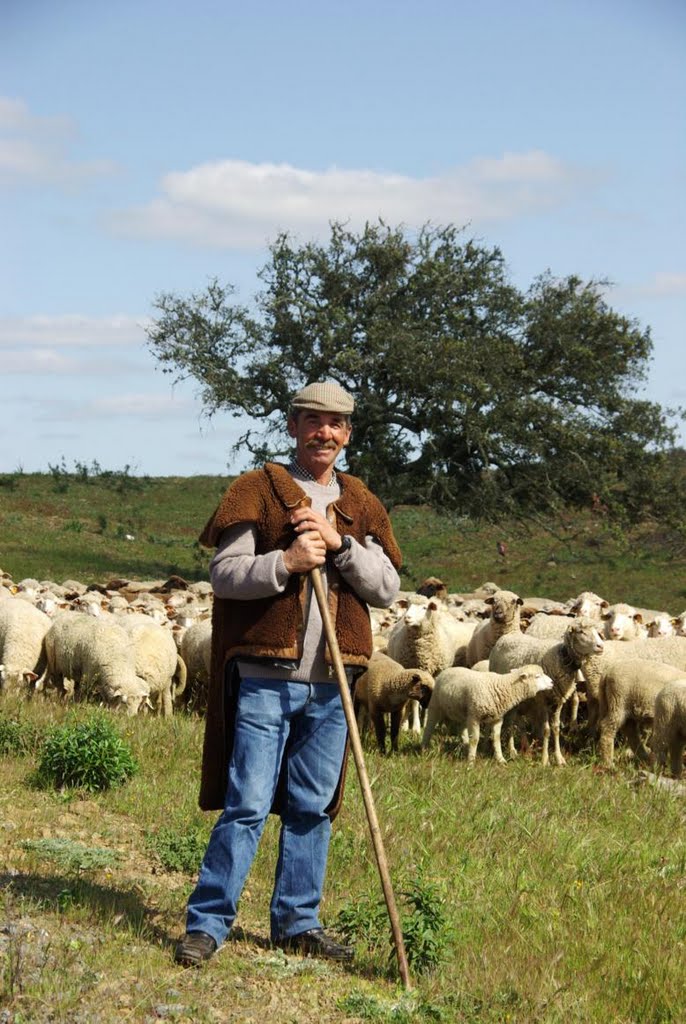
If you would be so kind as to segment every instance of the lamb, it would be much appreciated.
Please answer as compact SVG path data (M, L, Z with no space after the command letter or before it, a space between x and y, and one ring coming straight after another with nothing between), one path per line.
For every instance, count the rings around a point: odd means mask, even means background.
M45 636L45 647L48 666L47 671L53 685L66 694L73 693L77 685L86 692L92 687L97 688L103 700L108 704L124 706L128 715L135 715L149 699L150 691L148 683L137 675L135 669L135 649L131 636L112 618L102 618L70 612L65 612L55 618Z
M16 692L34 684L39 686L45 673L46 665L44 638L51 625L51 618L26 601L12 598L0 603L0 689L7 692L11 690Z
M662 612L655 614L653 618L646 623L647 634L648 638L661 638L675 635L675 630L672 618L668 613Z
M467 645L465 657L465 663L468 668L477 662L486 659L497 640L504 635L521 632L520 609L523 602L519 596L511 591L500 590L486 600L486 604L490 606L491 613L489 619L477 625Z
M685 679L685 671L666 664L638 659L622 659L605 665L600 681L599 717L600 735L600 755L602 763L608 767L612 766L615 736L618 730L622 729L626 735L633 753L643 761L648 761L649 753L640 736L639 726L653 723L656 697L666 684Z
M549 738L552 727L554 743L554 760L557 765L562 766L566 763L560 749L559 739L561 710L564 704L576 690L577 676L580 669L586 676L586 665L603 650L604 643L596 624L592 620L581 618L573 621L568 627L561 641L553 644L544 639L533 638L525 634L511 634L500 638L492 649L489 659L489 670L504 673L526 664L540 664L545 672L553 681L553 690L538 695L524 704L523 709L543 730L542 765L546 766L549 762Z
M674 778L680 778L683 770L683 754L686 743L686 678L682 678L668 683L661 689L655 698L652 744L657 766L664 770L667 754L669 750L671 772Z
M374 727L380 752L385 753L386 735L385 713L390 713L390 728L391 750L397 751L400 725L409 700L417 700L422 707L427 707L434 688L434 679L428 672L418 669L408 669L382 652L375 652L370 659L366 670L356 682L354 704L359 716L360 708L365 707Z
M459 622L434 598L425 605L412 604L389 632L387 655L407 668L421 668L433 676L444 669L453 665L456 658L464 658L466 647L476 626L476 622Z
M645 628L642 624L643 615L634 607L625 603L617 603L606 608L602 615L604 623L604 638L611 640L634 640L646 636Z
M592 659L587 663L584 674L586 680L589 721L589 726L592 730L598 714L602 674L609 661L636 659L661 662L686 671L686 637L673 636L664 638L648 638L632 641L621 640L613 641L605 641L603 656L596 662Z
M389 633L385 653L406 668L420 668L434 677L442 670L454 664L463 664L467 645L476 626L477 622L458 622L438 599L429 599L426 604L410 604L405 613L392 628ZM417 734L420 730L419 709L414 705L412 728Z
M437 724L446 720L467 729L469 742L468 763L471 768L475 761L481 725L491 724L494 756L498 763L505 764L500 741L500 735L504 715L522 702L553 688L553 682L539 665L529 664L514 669L506 674L460 667L449 668L438 674L427 712L427 718L422 739L422 748L426 749Z
M185 689L187 678L186 666L178 651L171 631L149 619L145 622L136 621L138 616L122 616L122 623L135 645L135 674L148 684L150 696L156 703L158 712L165 717L171 716L173 712L173 702Z

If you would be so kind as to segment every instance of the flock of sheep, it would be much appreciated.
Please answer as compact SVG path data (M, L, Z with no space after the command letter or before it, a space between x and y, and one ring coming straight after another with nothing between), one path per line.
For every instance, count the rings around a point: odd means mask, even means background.
M533 598L528 600L488 582L473 595L449 594L440 580L426 580L417 594L404 594L394 608L386 612L372 611L376 650L355 691L359 724L370 718L381 751L386 746L386 716L390 715L391 749L397 749L399 728L409 713L414 731L422 732L422 747L426 748L440 723L461 734L468 747L468 765L474 765L482 726L490 726L494 758L504 764L500 731L506 729L510 754L515 756L518 744L540 739L542 764L548 765L551 732L554 763L565 765L559 738L564 711L570 723L578 725L580 701L585 709L584 727L592 740L598 739L601 761L609 767L613 763L615 740L620 729L636 758L665 767L668 753L673 776L681 776L686 738L686 612L676 617L623 604L612 605L589 591L563 604ZM423 730L420 721L420 707L426 708ZM651 749L646 745L647 731L652 730Z
M183 700L187 706L201 706L204 701L209 673L211 590L209 583L188 584L176 577L160 585L114 580L104 586L90 587L69 579L62 584L27 579L14 583L9 574L0 572L0 689L5 692L53 691L65 697L91 698L109 706L123 707L130 716L150 708L165 716L172 715L174 701Z
M686 611L680 617L608 602L587 591L563 604L536 598L524 599L489 582L471 594L449 594L441 581L431 577L414 593L403 593L389 610L370 609L376 649L354 692L359 721L371 720L380 750L384 751L389 717L391 749L396 751L401 726L422 733L422 746L426 748L439 724L463 734L469 766L475 763L482 727L489 727L494 759L505 763L500 736L504 729L510 755L532 740L541 740L542 764L548 764L551 733L553 741L552 760L562 766L561 727L580 723L579 710L590 739L597 740L602 763L612 765L616 735L621 730L636 758L665 767L668 755L673 776L681 776L686 738ZM209 582L189 584L175 576L164 583L137 583L123 579L89 587L70 579L60 584L27 579L16 582L0 570L0 691L30 693L40 690L71 698L89 698L134 714L149 708L170 716L174 704L203 709L209 676L212 594Z

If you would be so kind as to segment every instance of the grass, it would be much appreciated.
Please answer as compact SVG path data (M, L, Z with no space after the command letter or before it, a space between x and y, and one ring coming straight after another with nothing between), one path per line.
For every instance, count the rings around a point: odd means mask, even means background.
M0 568L17 580L27 578L105 582L110 578L159 579L175 574L190 580L206 579L209 554L197 544L197 537L229 480L212 476L151 478L130 476L127 472L84 474L83 467L76 473L12 474L0 477ZM495 526L442 516L426 508L396 507L391 516L404 557L403 585L412 590L427 576L439 575L453 591L470 591L488 579L523 596L543 596L562 601L584 590L594 590L611 602L623 600L644 607L680 612L686 604L686 544L680 536L651 523L623 532L589 511L533 522L508 521ZM496 542L505 541L508 555L498 556Z
M440 906L446 918L441 964L426 974L413 973L414 992L401 993L387 937L372 920L381 892L355 776L350 774L345 806L334 828L323 915L328 925L369 905L370 932L358 940L354 965L348 968L282 956L268 947L268 907L276 855L276 821L270 820L241 903L238 934L202 972L181 972L172 962L173 941L182 930L185 902L195 878L182 837L207 836L215 815L203 815L196 806L203 723L195 716L177 715L172 720L116 718L116 725L142 768L137 776L117 789L90 795L28 790L37 752L4 756L0 816L0 1002L20 1021L146 1021L164 1015L195 1022L256 1019L268 1011L272 1021L441 1021L486 1024L527 1021L608 1024L665 1024L682 1020L686 985L686 845L683 801L653 789L632 786L633 768L621 759L617 772L600 772L592 754L572 756L566 769L542 769L536 760L520 759L502 769L484 755L470 772L453 739L439 737L426 754L405 735L398 755L383 758L369 745L366 758L396 893L435 884L446 897ZM17 709L38 736L47 736L68 714L58 705L36 700ZM171 863L163 857L178 836Z
M44 740L69 721L88 720L89 707L66 708L41 698L19 704L6 695L0 707L0 1019L10 1024L115 1024L165 1019L196 1024L270 1019L274 1024L379 1021L461 1024L678 1024L686 999L686 851L684 799L637 784L631 762L619 755L614 772L601 771L591 750L570 755L566 769L542 769L537 760L523 757L501 769L481 754L470 772L456 740L437 734L428 752L403 733L399 754L383 758L369 744L366 759L396 893L436 890L441 895L441 957L436 969L413 974L414 991L402 993L378 909L380 885L352 764L344 807L334 827L323 912L328 927L345 918L357 922L356 959L350 967L286 957L268 946L268 908L276 857L277 822L270 819L241 902L237 934L203 971L181 971L173 963L173 944L181 931L198 855L216 818L197 809L203 722L192 714L176 714L172 719L115 717L115 725L140 767L137 774L119 787L93 793L31 788ZM67 473L0 477L1 568L15 578L105 580L110 577L206 579L207 553L197 550L196 537L226 484L218 477L134 479L127 474ZM679 612L686 603L683 542L649 525L624 536L590 513L552 522L487 526L452 521L424 509L397 508L392 518L406 561L404 585L411 588L427 575L440 575L451 589L467 591L488 579L521 593L562 599L589 588L608 598ZM505 560L495 551L498 539L509 546Z

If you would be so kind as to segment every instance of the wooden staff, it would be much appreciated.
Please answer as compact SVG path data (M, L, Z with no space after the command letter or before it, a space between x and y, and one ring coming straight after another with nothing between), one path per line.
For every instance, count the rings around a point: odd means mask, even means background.
M405 990L411 990L411 985L401 926L392 886L380 829L365 764L364 757L346 673L330 614L319 568L314 566L310 573L336 675L362 794L374 850L392 930L393 939L397 955L399 971Z

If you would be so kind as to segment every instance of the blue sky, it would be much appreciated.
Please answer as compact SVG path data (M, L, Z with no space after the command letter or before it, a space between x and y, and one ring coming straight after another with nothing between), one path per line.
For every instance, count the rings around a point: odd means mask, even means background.
M0 218L4 273L0 277L0 373L4 384L0 471L42 471L63 459L157 475L225 472L240 424L227 415L204 419L193 381L172 387L145 346L144 328L159 292L197 293L215 276L237 285L240 300L248 302L258 286L256 275L278 230L289 230L300 240L325 237L331 219L347 219L354 227L381 216L392 224L457 223L486 244L500 246L516 284L525 289L541 271L610 280L609 302L653 331L654 357L645 396L665 406L686 405L683 365L686 288L684 193L686 189L686 5L680 0L526 0L347 2L195 0L0 0Z

